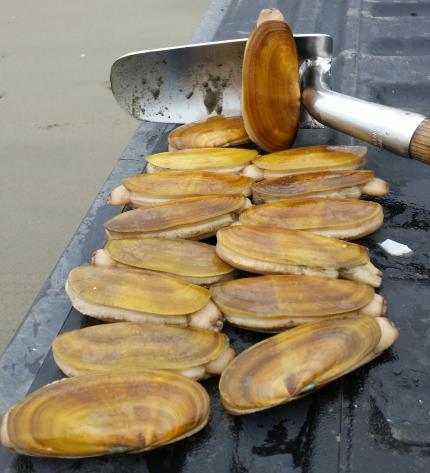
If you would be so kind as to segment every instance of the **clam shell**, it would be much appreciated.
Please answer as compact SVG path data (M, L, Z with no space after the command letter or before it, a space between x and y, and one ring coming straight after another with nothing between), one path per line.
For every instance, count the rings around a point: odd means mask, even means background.
M238 148L203 148L201 149L190 149L171 152L160 153L147 156L146 159L156 170L164 171L165 170L205 170L215 172L238 172L258 155L258 151Z
M300 87L298 54L293 36L281 13L277 10L263 10L257 22L257 26L252 32L247 42L244 55L242 74L242 112L246 130L250 138L262 148L267 151L276 151L285 149L291 146L295 138L299 124L300 112Z
M207 422L210 408L208 395L200 384L188 378L172 373L148 370L128 370L116 372L96 373L63 380L48 385L34 392L13 407L3 416L1 430L1 443L21 453L36 456L76 458L118 453L137 453L171 443L195 433L204 427Z
M101 371L109 371L134 368L157 369L174 371L185 374L195 368L202 368L200 378L206 376L204 365L220 357L229 348L229 341L226 335L207 330L146 323L142 324L126 322L121 323L104 324L64 333L55 339L52 346L55 361L65 374L69 376L78 376L83 374Z
M93 266L82 266L74 269L69 273L67 284L67 290L75 307L83 313L104 320L126 320L136 322L146 322L148 317L154 317L157 322L187 325L187 315L192 314L204 308L209 302L210 292L206 289L172 277L149 271L145 272L118 268L113 269L101 268Z
M245 130L242 117L238 116L227 117L223 116L213 116L204 120L191 123L180 126L172 131L168 136L169 150L174 151L191 148L198 148L215 147L232 146L249 142L249 138Z
M266 174L273 174L272 178L277 176L275 174L284 175L322 171L352 170L363 167L365 161L364 158L367 152L367 148L363 146L312 146L285 150L257 157L252 162L261 169L265 169L265 177L271 177Z
M241 213L239 220L243 224L266 225L272 225L284 228L309 231L322 235L345 239L355 239L371 234L383 225L383 210L380 204L375 202L352 199L306 198L304 199L293 199L254 206Z
M202 171L167 171L162 173L148 174L142 174L126 178L123 183L126 189L130 192L131 200L134 205L150 205L154 203L158 203L156 199L173 200L204 195L222 195L241 194L247 196L251 194L251 185L254 181L250 178L233 174L225 174Z
M220 246L231 254L238 257L238 261L243 259L243 263L229 262L234 266L253 272L275 273L272 265L288 265L327 269L352 268L358 265L364 265L369 262L368 252L365 247L333 238L325 237L307 232L296 230L291 230L272 226L252 225L238 225L219 230L217 234L217 253L222 259L227 260L220 251ZM257 262L266 263L267 271L255 270Z
M131 238L156 236L188 238L204 238L215 233L218 228L232 223L236 218L236 214L245 204L245 197L237 195L217 195L213 196L206 196L186 198L179 201L167 202L147 208L141 208L119 214L104 224L110 238Z
M212 298L225 316L227 321L239 327L259 331L279 331L300 324L340 315L351 315L358 314L361 309L371 303L375 297L374 289L367 285L351 281L305 276L281 275L268 275L224 282L212 285L210 289Z
M339 198L346 197L360 197L361 193L358 187L367 183L373 179L374 175L373 171L365 170L353 171L314 172L310 173L285 176L277 178L263 180L253 185L253 198L257 201L263 201L284 200L292 198L319 196L326 196ZM352 189L352 193L343 192L344 189Z
M234 269L221 260L216 254L214 246L204 243L187 240L175 239L146 238L140 239L109 240L104 249L108 256L117 263L135 268L160 272L186 279L193 283L209 284L214 280L231 275Z
M374 358L394 342L399 332L384 318L361 317L337 318L306 324L264 340L241 353L230 363L221 376L220 385L221 400L228 411L234 414L244 414L272 407L301 397L342 376ZM385 344L385 337L388 333L388 339Z

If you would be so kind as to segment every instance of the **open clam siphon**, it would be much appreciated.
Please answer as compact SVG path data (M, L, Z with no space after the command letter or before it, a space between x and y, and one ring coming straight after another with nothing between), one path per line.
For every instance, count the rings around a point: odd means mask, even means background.
M221 116L213 116L203 120L182 125L173 130L168 137L169 151L175 151L192 148L222 147L227 146L233 146L249 142L250 140L244 126L242 116Z
M214 235L219 228L230 225L237 220L240 212L251 205L250 201L243 196L237 195L216 195L212 196L205 196L185 198L178 201L171 201L145 208L140 208L122 213L114 217L105 223L105 228L108 239L141 238L152 237L202 239Z
M210 409L209 398L204 388L194 380L177 374L163 371L130 369L120 371L88 374L74 378L67 378L48 385L34 392L8 410L1 418L0 443L22 454L50 457L77 458L119 453L137 453L163 446L192 435L202 429L207 423Z
M331 279L309 276L281 275L267 275L233 280L212 285L210 289L213 300L225 316L226 321L237 327L262 332L278 332L304 323L327 319L339 316L361 316L366 315L376 317L385 315L386 305L384 298L375 292L369 285L352 281L337 279Z
M384 217L382 206L376 202L354 199L308 198L292 199L254 206L241 213L239 220L241 224L272 225L284 228L308 231L313 233L347 240L351 240L363 237L374 232L382 226Z
M119 323L103 324L63 333L54 340L52 347L55 362L67 376L77 376L94 372L137 368L169 370L194 379L205 379L211 376L220 374L235 354L226 335L213 331L190 327L182 327L144 323L118 322Z
M188 149L172 152L166 152L154 154L146 156L147 164L146 173L155 173L169 170L184 171L205 171L237 174L244 170L258 154L256 150L237 148L224 148L210 148Z
M74 269L69 273L66 285L66 291L74 307L83 314L108 322L118 321L143 322L199 327L219 331L222 327L222 315L210 298L210 294L207 289L169 276L154 272L119 268L102 268L94 266L82 266Z
M231 174L225 174L202 171L167 171L162 173L136 175L126 178L121 185L115 188L111 193L108 201L110 205L132 205L136 207L149 206L163 202L204 195L240 195L249 196L251 192L252 178Z
M375 287L380 287L383 273L370 262L367 248L360 245L329 237L322 236L299 230L291 230L273 226L253 225L237 225L218 230L216 251L221 258L232 266L249 272L264 274L288 274L317 276L329 278L343 278L365 283Z
M223 372L219 385L222 403L229 412L236 415L246 414L262 410L282 404L304 396L369 362L391 346L398 337L399 333L389 320L383 317L354 317L338 318L305 324L274 336L254 345L237 356Z
M104 248L96 251L93 256L93 264L102 267L125 267L155 271L183 279L194 284L207 285L234 277L235 273L234 269L223 261L216 255L215 246L200 242L180 239L142 238L140 239L121 239L108 241Z
M367 147L363 146L328 146L321 145L315 146L297 148L284 150L253 158L253 164L246 167L243 171L243 175L247 175L257 181L262 179L273 178L296 174L301 174L313 172L349 170L355 170L363 167L365 163L365 156L367 152Z
M303 174L299 174L263 180L254 184L252 188L253 192L253 201L256 203L261 203L285 200L293 198L310 197L355 198L359 198L364 195L373 196L382 196L387 194L389 189L387 182L381 179L374 177L374 172L367 170L356 170L354 171L336 171L316 172Z
M300 87L298 55L294 38L280 10L262 10L258 18L256 27L251 33L247 41L243 60L241 105L245 128L251 140L266 151L276 151L285 149L290 147L294 140L299 126L300 112Z

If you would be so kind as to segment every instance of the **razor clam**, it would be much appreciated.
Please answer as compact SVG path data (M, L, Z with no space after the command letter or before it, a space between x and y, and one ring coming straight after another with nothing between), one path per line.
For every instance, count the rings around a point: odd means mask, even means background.
M194 284L207 285L234 277L235 273L234 269L221 260L216 254L215 246L200 242L178 239L148 238L124 239L108 241L104 248L96 251L93 257L93 264L102 267L124 267L156 271L185 280Z
M280 10L262 10L258 18L256 27L251 33L247 41L243 60L241 106L245 128L251 140L266 151L273 151L282 150L290 147L294 140L298 129L300 116L300 84L298 54L293 36Z
M169 370L197 380L220 374L235 354L226 335L212 331L196 328L143 323L121 322L94 326L63 333L54 340L52 347L54 359L59 368L68 376L76 376L101 371L117 371L123 369L137 368Z
M244 126L242 117L236 116L226 117L227 116L213 116L204 120L182 125L173 130L168 137L169 151L175 151L192 148L222 147L227 146L232 146L246 143L250 141Z
M357 317L337 318L309 323L281 333L256 344L238 355L223 372L219 385L222 403L229 413L236 415L247 414L283 404L304 396L371 361L394 343L399 334L397 328L385 317Z
M200 384L193 380L177 374L163 371L131 369L119 371L88 374L74 378L67 378L50 384L34 392L8 410L1 419L0 434L0 444L25 455L48 457L77 458L119 453L137 453L160 447L190 436L202 429L207 424L210 408L208 393Z
M259 153L254 150L238 148L200 148L198 149L188 149L175 152L167 152L149 155L146 158L148 164L146 169L147 173L155 173L169 170L184 171L204 171L239 174Z
M138 238L152 237L202 239L214 235L219 228L229 225L236 221L241 210L250 206L250 201L243 196L235 195L213 195L187 198L155 205L147 208L140 208L119 214L105 223L106 234L109 239Z
M290 229L303 230L322 235L347 240L351 240L363 237L374 232L382 226L384 217L382 206L375 202L353 199L307 198L302 199L292 199L254 206L241 213L239 220L241 224L272 225Z
M304 323L327 319L339 316L358 316L366 315L375 317L384 315L386 311L386 305L383 297L375 293L374 289L366 284L346 280L322 278L310 276L280 275L267 275L224 282L212 285L210 289L212 298L230 324L246 329L264 332L278 332Z
M256 181L263 179L279 177L295 174L301 174L313 172L348 170L353 170L364 167L365 161L365 156L367 152L367 147L363 146L321 146L314 146L289 149L257 157L253 159L253 164L248 166L243 170L242 174L253 178Z
M237 225L218 230L216 251L219 257L232 266L249 272L264 274L289 274L319 276L329 278L338 278L349 279L376 287L380 286L383 273L370 262L367 248L360 245L303 231L286 229L273 226L251 225Z
M256 203L261 203L305 197L359 198L363 195L374 196L382 196L387 194L389 189L386 181L374 177L374 172L367 170L356 170L354 171L338 171L316 172L303 174L299 174L264 180L256 183L252 186L253 194L253 201Z
M153 322L152 323L199 327L219 331L222 327L222 315L210 298L209 290L169 276L154 272L120 268L101 268L93 266L82 266L74 269L69 273L66 285L66 291L74 308L83 314L105 321Z
M207 195L239 195L250 196L251 190L252 178L231 174L225 174L202 171L167 171L163 173L137 175L126 178L121 185L115 188L109 196L108 204L113 205L132 205L136 207L147 206L183 198Z

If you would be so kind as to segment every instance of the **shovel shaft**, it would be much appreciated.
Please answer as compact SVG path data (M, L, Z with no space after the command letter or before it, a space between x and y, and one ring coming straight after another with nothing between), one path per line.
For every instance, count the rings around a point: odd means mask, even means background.
M332 91L326 84L323 70L317 66L310 66L307 75L306 86L303 91L302 98L303 103L309 113L321 123L349 135L372 144L380 148L385 148L398 154L412 157L430 164L430 120L422 115L369 102Z

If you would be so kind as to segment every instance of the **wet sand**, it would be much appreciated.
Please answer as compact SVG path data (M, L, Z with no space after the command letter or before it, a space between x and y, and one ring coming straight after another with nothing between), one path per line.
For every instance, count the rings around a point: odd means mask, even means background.
M109 173L137 126L137 122L118 107L109 88L109 70L114 59L129 51L187 43L209 5L210 0L125 0L121 1L107 0L60 2L49 0L35 3L28 0L6 0L2 5L0 20L0 166L1 232L0 299L2 303L0 314L0 351L4 349Z

